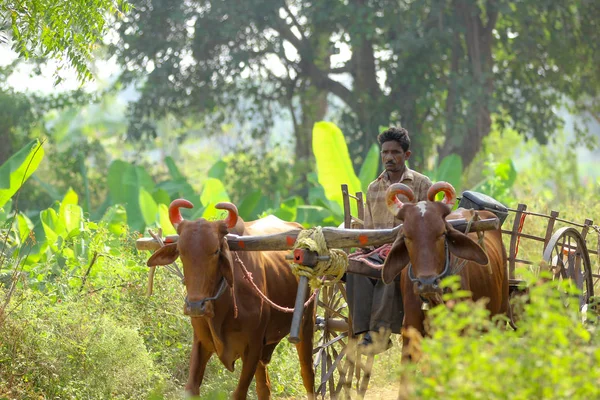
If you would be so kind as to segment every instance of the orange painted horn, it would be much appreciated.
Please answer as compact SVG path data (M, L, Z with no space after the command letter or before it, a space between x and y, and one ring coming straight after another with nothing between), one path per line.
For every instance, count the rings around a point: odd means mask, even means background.
M435 201L436 195L440 192L444 192L444 197L442 201L443 203L453 207L456 201L456 192L453 186L447 182L441 181L437 182L430 187L427 194L428 201Z
M226 224L229 229L235 227L238 219L238 212L237 208L234 204L227 202L222 202L215 205L215 209L227 210L229 214L225 221Z
M177 229L178 225L183 221L183 217L182 217L179 209L180 207L192 209L194 205L190 201L183 199L176 199L170 204L169 209L169 217L171 222L173 226Z
M400 183L395 183L388 188L386 192L386 203L388 208L393 215L396 216L404 204L398 199L397 195L401 194L407 197L409 202L413 202L415 198L414 193L411 188L404 184Z

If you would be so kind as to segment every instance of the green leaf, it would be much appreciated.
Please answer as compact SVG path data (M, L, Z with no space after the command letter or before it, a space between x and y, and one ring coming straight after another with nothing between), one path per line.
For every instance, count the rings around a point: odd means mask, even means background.
M219 160L209 169L208 173L208 177L217 179L222 180L225 178L225 173L227 168L227 164L228 163L223 160Z
M220 202L230 202L230 199L223 184L219 179L211 178L207 178L204 182L202 193L200 197L201 203L207 206L202 215L202 217L206 219L215 219L223 212L214 208L214 205Z
M61 207L59 217L62 224L65 228L65 233L69 234L73 231L81 228L81 224L83 217L83 211L81 207L76 204L70 204L62 205L61 203Z
M164 204L168 206L171 202L170 197L167 191L163 189L158 188L157 187L152 194L153 199L154 199L157 204Z
M36 139L30 142L7 160L0 168L0 207L4 206L8 201L19 189L26 180L36 171L44 156L44 150L40 141Z
M168 212L168 206L164 204L158 204L159 225L162 229L164 235L169 235L177 233L170 220Z
M502 179L504 187L508 188L512 187L517 177L517 172L514 164L511 159L510 159L498 164L495 169L496 175Z
M181 173L175 163L175 162L172 157L168 156L169 157L166 157L164 161L174 181L182 180L185 180L185 176Z
M297 214L296 221L302 224L304 227L309 228L315 226L321 226L325 225L324 220L331 216L331 211L323 207L312 205L299 205L297 208Z
M145 226L145 217L142 212L140 204L140 190L143 189L151 193L155 187L153 180L144 168L127 163L120 160L115 160L110 166L107 180L108 182L110 196L114 204L123 204L127 212L127 220L130 227L135 230L142 232Z
M70 233L72 230L80 228L81 221L83 217L83 210L78 205L78 196L74 190L69 189L63 198L60 204L59 211L59 218L62 223L65 227L66 233Z
M58 215L54 209L49 208L40 212L40 218L46 238L47 242L51 247L55 248L54 244L56 243L61 234L64 234L64 227L60 223Z
M9 213L11 212L12 204L12 199L10 199L5 205L0 207L0 224L3 224L8 218Z
M361 183L362 190L365 194L367 191L368 185L377 178L378 174L380 156L378 144L373 144L370 149L360 170L359 174L359 178Z
M109 231L118 236L122 235L126 232L127 222L127 214L123 206L119 205L115 205L110 207L109 207L103 216L101 221L107 224Z
M303 205L304 201L298 196L293 197L289 198L282 202L279 208L272 214L285 221L296 221L297 215L297 210L298 206Z
M245 220L251 220L256 218L263 210L258 210L259 205L263 196L262 191L258 190L253 191L243 198L238 208L239 215Z
M17 214L16 222L17 224L20 243L24 243L26 240L29 234L34 227L34 225L30 219L22 213Z
M335 124L327 122L319 122L315 124L313 131L313 151L315 156L317 167L318 181L322 186L327 199L334 201L341 207L343 207L341 184L346 183L351 194L361 191L361 183L354 171L345 140L341 131Z
M437 168L434 175L435 181L444 181L448 182L453 185L457 192L460 190L461 184L461 179L463 170L463 166L461 157L455 154L451 154L443 158L441 162Z
M156 220L158 211L158 207L151 194L143 188L139 188L139 203L144 222L146 226L153 224Z

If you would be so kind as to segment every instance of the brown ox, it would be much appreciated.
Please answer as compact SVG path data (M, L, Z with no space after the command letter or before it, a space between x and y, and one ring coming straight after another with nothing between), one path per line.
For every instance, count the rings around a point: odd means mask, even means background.
M454 188L446 182L438 182L429 189L427 201L422 201L416 204L403 204L397 197L398 193L405 195L410 201L414 201L414 194L408 186L401 184L392 184L387 192L387 203L390 211L403 221L403 226L383 266L382 277L385 282L391 282L399 273L404 309L404 327L414 327L424 336L424 313L422 306L424 301L434 305L441 303L442 288L438 285L444 277L455 274L461 277L461 289L471 291L473 300L488 298L487 307L492 315L509 313L509 302L507 260L506 252L502 241L500 228L485 232L483 249L478 245L476 233L464 234L453 228L448 220L472 217L470 210L461 209L451 212L451 207L456 199ZM478 211L483 219L496 217L492 213L485 211ZM444 192L443 202L434 201L438 192ZM408 337L403 337L403 349L408 349ZM408 354L403 350L403 359L409 358ZM485 268L489 261L489 269Z
M268 234L301 228L300 224L281 221L273 216L250 222L244 222L238 216L237 209L232 203L219 203L215 208L228 210L228 217L223 221L208 221L201 218L195 221L185 221L181 216L179 207L192 208L192 204L186 200L180 199L172 202L169 209L171 221L179 234L178 242L161 247L148 261L148 266L170 264L179 256L183 264L186 290L185 313L190 315L194 334L186 392L198 396L206 365L214 352L227 369L233 372L235 361L241 357L243 365L238 385L233 395L234 399L245 399L252 379L256 376L256 388L259 399L268 399L270 395L270 383L267 370L267 365L276 346L290 331L292 314L278 311L263 302L244 278L241 268L234 268L235 253L230 251L225 237L229 232L241 235L255 235ZM239 252L237 256L250 272L254 282L262 292L278 305L293 308L297 289L297 278L293 275L285 258L285 252ZM314 392L314 371L312 365L312 341L314 322L311 318L305 316L301 332L301 341L296 345L300 361L303 382L310 398ZM313 316L314 301L306 310L305 315ZM237 318L233 313L237 304Z

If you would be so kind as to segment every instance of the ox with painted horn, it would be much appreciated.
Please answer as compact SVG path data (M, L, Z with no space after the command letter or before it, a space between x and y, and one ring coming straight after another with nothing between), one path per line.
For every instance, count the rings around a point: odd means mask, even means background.
M424 336L424 310L429 305L439 304L442 300L441 280L450 275L457 275L461 277L461 288L471 292L473 300L488 298L487 307L492 316L498 314L507 314L509 310L507 258L501 235L500 227L486 232L480 246L476 233L465 234L455 229L449 221L460 219L471 219L473 211L464 209L451 210L456 200L455 189L448 182L436 182L428 191L428 200L413 204L404 204L396 197L400 193L411 199L412 190L404 184L392 184L387 191L387 202L389 210L404 222L383 267L382 274L383 282L392 282L397 275L401 276L400 283L403 296L404 314L404 327L414 327ZM495 218L495 214L485 211L478 211L481 218ZM441 192L445 193L442 201L435 201L436 195ZM403 340L405 350L409 339L405 336ZM410 356L403 353L403 360Z
M302 228L299 224L282 221L272 216L245 223L238 215L237 207L230 203L218 203L216 208L228 211L228 215L224 220L208 221L202 218L192 221L183 220L179 208L192 208L192 204L183 198L172 202L169 209L170 219L179 236L177 242L162 247L148 259L148 266L169 264L180 258L183 264L185 286L187 294L183 311L190 316L194 332L189 374L186 391L193 395L198 395L207 363L215 352L227 370L233 371L235 360L242 358L242 371L233 398L245 400L251 380L256 377L256 388L259 399L268 399L270 395L270 383L267 371L267 365L276 346L290 331L292 315L272 308L261 299L236 263L243 264L250 273L254 284L275 303L283 307L293 307L298 284L298 280L291 272L283 251L245 252L236 253L230 250L226 238L230 232L241 237L248 235L267 235ZM300 342L296 345L300 361L302 379L310 399L314 393L314 373L312 365L312 340L314 324L314 301L307 308L300 332Z

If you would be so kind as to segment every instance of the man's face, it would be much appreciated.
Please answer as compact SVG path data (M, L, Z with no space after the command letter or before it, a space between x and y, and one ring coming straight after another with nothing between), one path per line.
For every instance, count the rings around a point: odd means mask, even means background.
M405 161L409 159L411 153L410 150L404 152L400 143L394 140L390 140L383 143L381 149L381 156L382 162L387 172L398 172L402 171L405 165Z

